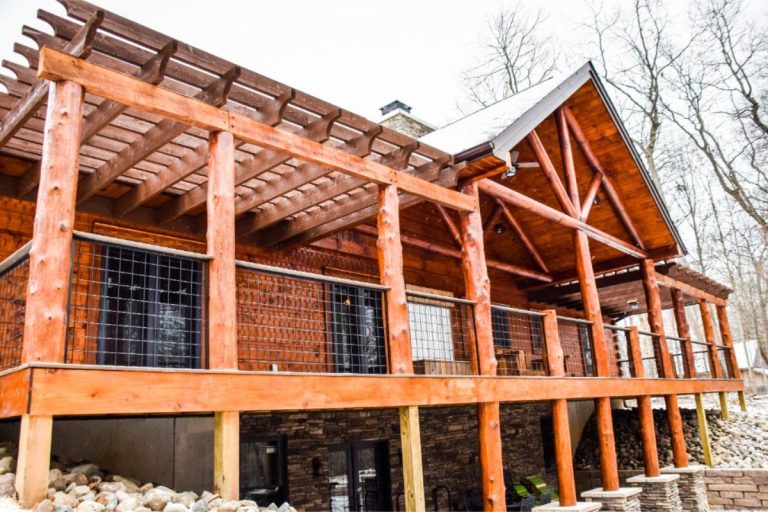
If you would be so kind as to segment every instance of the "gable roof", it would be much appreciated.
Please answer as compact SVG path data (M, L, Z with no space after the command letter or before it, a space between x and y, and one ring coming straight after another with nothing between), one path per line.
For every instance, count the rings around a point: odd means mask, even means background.
M508 163L511 150L550 116L587 82L592 82L633 159L668 228L683 254L688 253L662 197L620 118L594 66L589 61L574 71L551 78L466 116L420 138L424 142L452 154L457 162L474 160L491 154Z

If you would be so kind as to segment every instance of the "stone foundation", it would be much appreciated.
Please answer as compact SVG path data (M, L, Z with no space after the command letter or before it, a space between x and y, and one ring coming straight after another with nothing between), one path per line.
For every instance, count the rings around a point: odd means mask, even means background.
M700 465L696 465L683 468L668 467L660 469L662 474L677 474L681 477L678 481L678 490L683 510L695 512L707 512L710 510L707 496L705 477L706 466Z
M602 510L613 512L641 512L641 504L639 496L642 492L642 489L636 488L622 488L612 491L606 491L601 488L597 488L580 494L587 502L597 502L602 504Z
M718 469L706 468L705 473L705 480L707 487L708 500L710 505L725 509L745 509L768 510L768 469Z
M594 502L578 502L574 505L570 506L560 506L558 502L555 501L545 505L538 506L533 508L533 511L540 512L593 512L601 510L603 504Z
M647 511L682 512L682 507L677 483L681 476L674 474L664 474L656 477L648 477L641 475L632 477L627 479L629 485L642 488L642 492L640 496L641 507L644 512Z

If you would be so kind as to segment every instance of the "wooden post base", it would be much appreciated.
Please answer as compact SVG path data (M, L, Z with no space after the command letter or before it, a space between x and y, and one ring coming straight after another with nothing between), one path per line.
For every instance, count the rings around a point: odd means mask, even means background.
M214 492L220 495L224 500L238 500L240 496L239 482L240 420L240 412L216 412L214 430Z
M673 454L674 467L688 467L688 460L687 449L684 435L682 419L677 395L665 395L665 403L670 431L671 442L671 446Z
M424 512L426 507L424 489L420 432L419 411L417 406L408 406L399 408L400 418L400 428L404 486L405 494L405 508L407 512Z
M21 506L25 508L31 508L38 502L46 497L48 486L48 476L51 452L53 416L41 416L23 415L21 419L18 460L16 478L16 488Z
M484 512L497 511L506 511L505 490L503 470L503 463L502 444L500 430L500 406L498 402L478 403L478 420L480 455L481 476Z
M619 481L615 443L615 439L613 427L611 404L610 398L605 397L595 398L595 414L598 433L598 444L600 452L600 457L603 489L606 491L614 491L619 489L620 482Z
M744 391L738 391L738 396L740 407L742 411L743 412L747 412L747 400L746 395Z
M728 419L729 415L728 406L728 396L726 392L720 392L719 395L721 415L722 419Z
M712 468L713 462L709 432L703 401L703 395L699 393L695 394L695 399L697 414L697 418L699 433L706 465Z

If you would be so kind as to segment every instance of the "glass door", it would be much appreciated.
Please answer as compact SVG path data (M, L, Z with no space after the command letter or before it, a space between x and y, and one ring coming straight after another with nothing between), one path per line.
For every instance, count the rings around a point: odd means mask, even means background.
M386 510L391 510L390 481L389 476L388 444L385 440L380 442L370 442L348 443L336 446L329 450L329 481L331 512L368 512Z

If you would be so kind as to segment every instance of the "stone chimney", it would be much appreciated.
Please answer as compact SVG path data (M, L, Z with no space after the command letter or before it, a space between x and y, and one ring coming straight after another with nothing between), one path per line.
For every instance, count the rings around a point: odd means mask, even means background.
M436 127L426 122L415 117L411 113L411 107L398 100L396 100L380 108L381 114L384 117L380 120L380 124L386 127L400 132L415 138L419 138L434 131Z

